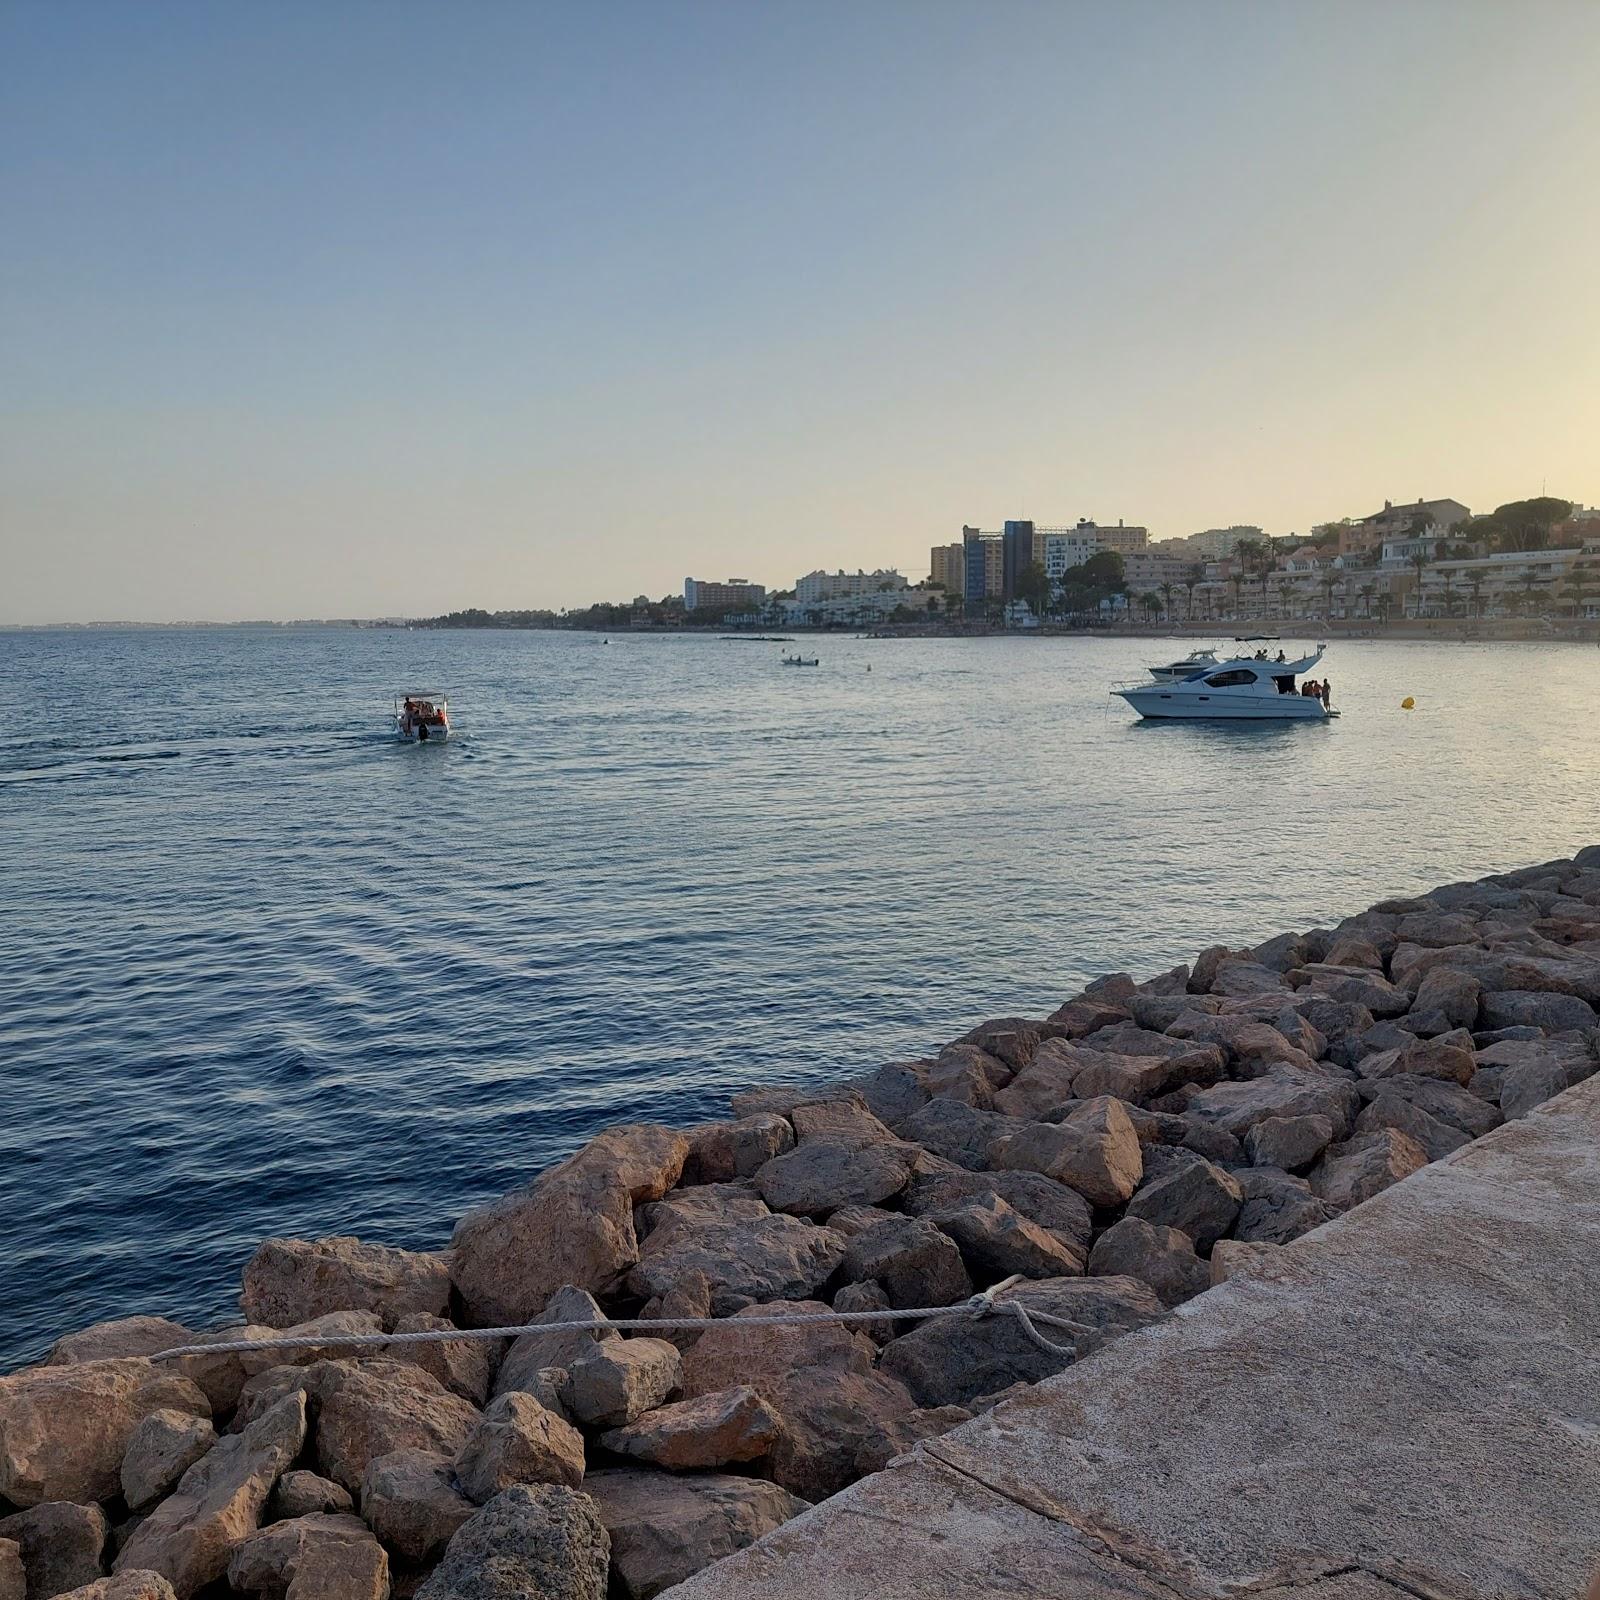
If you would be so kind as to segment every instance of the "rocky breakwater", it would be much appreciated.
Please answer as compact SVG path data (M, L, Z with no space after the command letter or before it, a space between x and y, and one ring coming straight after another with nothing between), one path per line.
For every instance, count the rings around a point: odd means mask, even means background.
M611 1129L526 1187L464 1218L445 1252L407 1252L346 1238L267 1241L244 1270L239 1325L202 1334L156 1317L102 1324L61 1340L42 1365L0 1379L0 1600L162 1600L235 1594L296 1600L649 1597L1001 1398L1156 1320L1418 1169L1592 1074L1600 1058L1600 845L1573 858L1380 905L1340 923L1237 950L1216 947L1156 978L1103 977L1046 1018L991 1020L929 1057L824 1088L758 1088L734 1097L731 1119L684 1131L638 1125ZM950 1305L1012 1277L1000 1296L1051 1316L1049 1350L1010 1314L896 1321L897 1309ZM288 1334L308 1345L150 1359L158 1350ZM623 1333L596 1325L601 1318L713 1319L715 1326ZM431 1332L438 1341L352 1350L352 1334ZM860 1322L762 1323L832 1310L870 1314ZM462 1329L525 1325L514 1340L451 1338Z

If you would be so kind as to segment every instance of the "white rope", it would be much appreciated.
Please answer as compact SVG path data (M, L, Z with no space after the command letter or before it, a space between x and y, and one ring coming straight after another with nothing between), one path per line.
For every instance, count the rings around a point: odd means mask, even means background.
M1056 1355L1074 1356L1075 1349L1049 1341L1036 1329L1035 1322L1083 1334L1094 1334L1096 1329L1036 1310L1030 1314L1021 1300L996 1301L996 1296L1023 1279L1018 1273L956 1305L898 1309L888 1308L859 1311L796 1312L762 1316L649 1318L602 1318L472 1329L433 1329L402 1333L311 1334L186 1344L152 1353L151 1360L263 1351L347 1347L360 1349L473 1340L509 1339L528 1334L554 1335L572 1332L663 1330L705 1330L715 1328L780 1327L926 1319L955 1315L981 1317L994 1313L1013 1315L1028 1338L1040 1348Z

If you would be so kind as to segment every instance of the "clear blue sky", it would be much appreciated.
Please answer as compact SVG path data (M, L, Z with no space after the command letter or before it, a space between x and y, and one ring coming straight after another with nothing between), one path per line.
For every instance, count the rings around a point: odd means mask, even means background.
M817 565L926 567L928 545L1010 516L1143 521L1157 537L1242 520L1280 533L1403 498L1453 496L1479 509L1532 492L1600 500L1600 94L1600 4L1400 0L1103 3L504 4L344 0L5 0L0 6L0 405L0 621L412 613L462 605L563 605L677 588L686 574L784 582Z

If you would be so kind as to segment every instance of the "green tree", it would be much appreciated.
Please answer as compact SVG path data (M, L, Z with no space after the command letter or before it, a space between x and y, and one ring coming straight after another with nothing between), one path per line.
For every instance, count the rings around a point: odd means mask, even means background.
M1358 588L1358 595L1364 603L1365 615L1370 619L1372 615L1372 601L1377 592L1377 585L1369 581Z
M1332 615L1332 602L1334 590L1338 582L1336 575L1331 569L1324 569L1320 578L1320 583L1324 596L1324 614L1328 616Z
M1426 551L1417 551L1412 554L1408 561L1416 571L1416 588L1415 617L1420 618L1422 614L1423 594L1423 576L1428 564L1428 557Z
M1159 616L1162 600L1161 594L1155 591L1146 591L1139 596L1139 601L1144 610L1147 621L1151 620L1152 615Z
M1453 617L1453 586L1455 581L1453 572L1447 568L1441 573L1445 613L1447 617Z
M1188 568L1183 584L1187 594L1186 609L1186 619L1192 620L1194 608L1194 596L1196 588L1204 581L1205 570L1203 565L1196 563Z
M1033 613L1041 618L1045 613L1051 600L1052 586L1043 566L1037 562L1031 562L1017 575L1016 586L1017 598L1026 602Z
M1552 528L1570 518L1572 503L1544 495L1526 500L1506 503L1471 525L1470 537L1502 552L1527 553L1548 549Z
M1471 602L1474 615L1481 620L1483 613L1483 607L1481 598L1483 586L1491 574L1489 569L1476 568L1468 571L1465 576L1471 592Z

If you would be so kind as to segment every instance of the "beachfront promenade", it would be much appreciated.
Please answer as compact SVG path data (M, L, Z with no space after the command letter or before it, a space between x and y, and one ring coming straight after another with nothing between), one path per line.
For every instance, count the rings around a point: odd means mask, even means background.
M669 1592L673 1600L877 1600L1032 1596L1140 1600L1245 1592L1328 1600L1395 1600L1401 1596L1581 1596L1600 1560L1600 1373L1595 1330L1600 1277L1600 1079L1590 1080L1428 1167L1201 1297L862 1482Z

